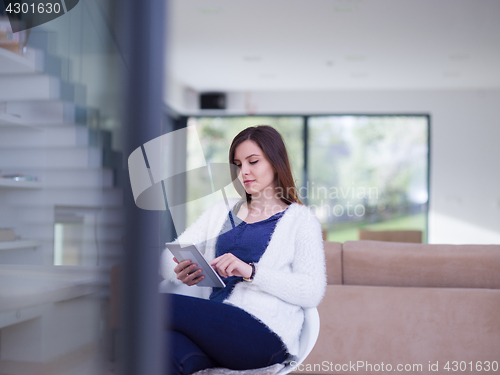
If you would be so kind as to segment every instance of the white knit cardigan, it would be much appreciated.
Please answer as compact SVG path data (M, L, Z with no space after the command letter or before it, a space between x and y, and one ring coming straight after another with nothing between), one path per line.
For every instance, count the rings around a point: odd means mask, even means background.
M257 271L253 282L241 282L237 284L230 295L224 302L239 307L254 316L266 325L282 339L290 354L297 355L299 347L299 338L304 318L303 307L316 307L322 299L326 288L326 272L321 227L313 212L307 207L293 202L279 220L264 254L256 265ZM228 208L222 199L206 211L174 242L202 244L199 249L209 261L215 258L217 238L228 214ZM164 278L174 282L179 282L173 269L176 265L170 252L166 249L161 256L161 272ZM212 288L204 288L204 298L209 298ZM239 199L228 199L231 209Z

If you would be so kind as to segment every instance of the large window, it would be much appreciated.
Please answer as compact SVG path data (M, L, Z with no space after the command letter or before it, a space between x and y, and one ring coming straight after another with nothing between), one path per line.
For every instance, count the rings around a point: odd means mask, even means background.
M381 230L419 230L423 232L423 239L426 239L428 195L428 116L324 116L308 118L308 146L309 153L307 194L308 204L314 208L319 219L328 235L329 240L343 242L349 240L358 240L358 229Z
M230 143L236 134L248 126L264 124L273 126L282 134L290 156L294 177L304 202L314 210L329 240L342 242L359 239L358 234L359 229L380 230L421 230L424 243L427 237L427 231L429 151L429 116L384 116L336 115L334 116L196 117L188 118L188 125L197 131L188 133L187 167L203 156L207 162L227 162ZM212 199L199 200L194 204L187 205L187 224L192 223L220 195L214 195ZM187 201L194 201L199 195L200 186L210 181L187 181ZM236 190L226 192L227 196L239 197ZM195 146L198 141L204 154L198 156L200 148Z

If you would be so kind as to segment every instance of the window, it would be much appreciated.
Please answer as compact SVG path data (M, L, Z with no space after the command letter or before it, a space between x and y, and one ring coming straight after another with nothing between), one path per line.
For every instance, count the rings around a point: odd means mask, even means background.
M358 229L383 230L422 230L424 242L426 237L429 188L428 174L429 168L429 117L424 115L404 116L390 116L337 115L333 116L254 116L226 117L192 117L188 119L188 126L194 126L197 131L188 133L187 146L187 170L191 169L189 164L203 156L209 162L227 163L229 147L234 136L246 127L264 124L275 127L283 136L291 161L294 178L304 202L313 209L327 234L327 240L341 242L358 239ZM222 196L218 193L209 199L204 199L187 205L187 225L191 224L205 210ZM188 202L201 198L201 186L211 181L186 181ZM204 155L194 152L198 138ZM239 197L236 191L225 192L228 197Z
M428 197L428 116L318 116L309 118L308 141L309 156L308 171L309 180L307 186L308 204L315 209L317 215L328 235L328 240L341 242L358 239L358 229L383 230L419 230L423 232L423 239L426 239Z

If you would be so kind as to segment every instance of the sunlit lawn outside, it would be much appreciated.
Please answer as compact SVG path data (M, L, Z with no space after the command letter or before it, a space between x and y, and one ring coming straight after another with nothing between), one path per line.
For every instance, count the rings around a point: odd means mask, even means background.
M401 217L395 219L377 223L370 224L356 223L342 223L336 224L327 228L328 232L327 239L329 241L342 242L353 240L359 240L358 229L379 230L422 230L423 234L423 241L426 242L426 214L424 213L414 215Z

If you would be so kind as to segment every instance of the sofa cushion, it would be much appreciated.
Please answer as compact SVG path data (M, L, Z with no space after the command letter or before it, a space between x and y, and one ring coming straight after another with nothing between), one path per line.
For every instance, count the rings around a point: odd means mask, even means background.
M343 244L342 252L343 284L350 285L399 286L426 287L486 288L500 289L500 245L438 245L402 243L374 241L349 241Z
M500 354L499 336L500 332L500 290L460 288L418 288L330 285L326 289L325 297L318 307L321 329L315 347L299 369L301 373L320 374L483 374L468 366L466 371L445 371L443 368L448 361L462 361L470 362L483 361L498 361ZM350 370L349 363L357 364L359 360L363 364L391 364L393 371L386 371L361 367L356 370ZM421 371L412 367L412 371L396 371L397 364L409 364L422 365ZM429 361L432 365L439 361L439 371L429 371ZM335 366L345 365L344 371L335 370Z
M338 285L342 284L342 244L338 242L325 241L324 244L325 257L327 274L327 284L332 285Z

